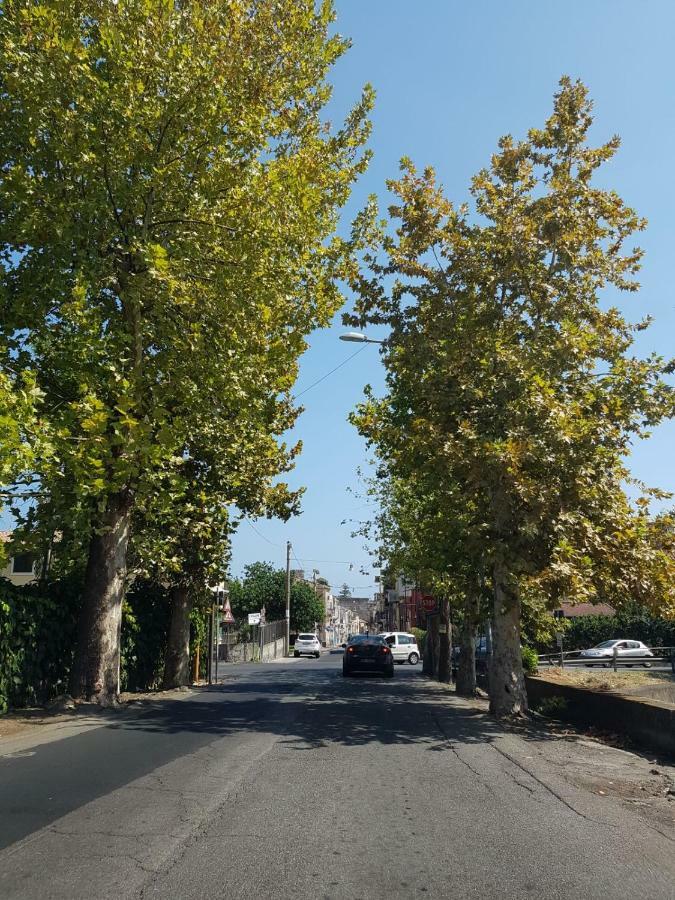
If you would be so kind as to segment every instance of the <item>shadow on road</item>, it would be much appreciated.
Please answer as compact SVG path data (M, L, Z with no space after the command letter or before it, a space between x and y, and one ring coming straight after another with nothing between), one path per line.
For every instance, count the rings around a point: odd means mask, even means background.
M458 744L490 743L502 730L491 717L468 706L448 703L447 689L430 684L419 672L407 670L391 680L368 676L345 680L333 666L297 669L291 674L270 665L264 673L245 673L230 682L200 692L184 700L159 700L107 714L105 726L39 746L17 758L0 757L0 849L14 842L88 802L124 786L166 764L221 739L243 740L255 733L277 736L286 748L300 753L336 744L345 746L421 744L434 753ZM537 730L538 741L547 733Z

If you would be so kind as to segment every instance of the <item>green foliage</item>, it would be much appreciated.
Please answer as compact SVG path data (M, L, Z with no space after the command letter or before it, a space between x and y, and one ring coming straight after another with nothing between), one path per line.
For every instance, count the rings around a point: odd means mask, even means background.
M537 710L541 715L552 718L564 718L568 708L567 700L562 696L553 696L542 698L537 705Z
M538 664L538 655L536 650L530 647L524 646L522 648L522 658L523 670L528 674L534 674L537 672Z
M596 615L582 616L568 621L564 639L565 650L586 649L606 640L625 638L643 641L649 646L660 647L675 647L675 622L646 614L620 613L615 616ZM540 645L543 653L556 648L551 641Z
M121 668L121 681L123 690L146 690L160 687L169 624L170 610L169 595L166 587L150 581L137 581L127 593L123 609L121 644L122 657Z
M244 621L249 612L258 612L265 606L267 621L283 620L285 616L286 602L286 574L284 570L275 568L268 562L257 562L245 567L243 579L234 579L229 583L231 608L236 619ZM316 623L322 622L325 614L324 604L311 585L305 582L295 581L291 585L290 620L290 631L295 632L313 630Z
M78 534L98 533L134 514L134 568L145 576L188 579L202 585L225 567L231 526L225 510L287 517L297 511L300 496L278 477L292 468L298 449L282 439L298 416L291 393L307 334L329 323L342 301L339 284L351 268L354 243L334 236L338 215L369 156L361 151L368 136L372 93L368 86L341 126L334 128L324 115L331 92L327 74L349 44L332 30L333 5L305 0L168 3L163 0L94 2L86 8L53 0L5 3L0 20L0 309L0 438L7 438L8 451L0 450L0 483L36 483L37 498L25 530L42 531L43 545L56 530L65 535L75 521ZM93 665L105 657L107 690L117 679L116 653L103 651L93 629L85 644ZM63 540L62 552L82 550L75 541Z
M427 631L419 628L414 627L410 630L415 636L420 653L424 655Z
M634 323L599 301L604 289L635 292L642 251L626 245L633 233L646 227L643 219L595 176L619 149L616 136L596 148L589 143L593 107L583 84L562 78L549 120L519 140L504 136L490 162L471 182L474 209L449 202L430 167L419 172L408 158L401 161L401 176L387 184L393 195L389 223L380 223L372 202L359 223L372 242L352 283L358 302L345 324L360 327L372 323L390 328L382 353L387 372L386 395L377 399L370 390L352 420L375 450L378 476L394 499L385 510L394 525L382 553L406 570L427 572L446 594L476 599L485 580L493 582L495 635L508 620L494 646L494 664L517 676L519 690L503 691L504 678L494 679L493 709L506 713L527 707L515 628L523 601L544 612L562 597L586 601L602 597L621 605L636 600L675 615L675 559L672 517L660 523L649 516L650 490L632 504L625 494L626 458L634 441L647 436L650 428L674 413L674 392L665 379L671 364L655 355L642 359L630 354L636 335L650 320Z
M80 578L75 576L55 582L17 587L0 578L0 712L5 712L9 706L18 707L42 702L67 691L75 644L77 618L79 607Z

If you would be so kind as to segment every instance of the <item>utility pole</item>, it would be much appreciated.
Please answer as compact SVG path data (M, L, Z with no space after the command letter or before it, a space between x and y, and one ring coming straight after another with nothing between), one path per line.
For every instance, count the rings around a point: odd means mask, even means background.
M286 565L286 637L285 646L286 656L288 656L290 651L290 605L291 583L290 567L291 551L291 542L287 540Z

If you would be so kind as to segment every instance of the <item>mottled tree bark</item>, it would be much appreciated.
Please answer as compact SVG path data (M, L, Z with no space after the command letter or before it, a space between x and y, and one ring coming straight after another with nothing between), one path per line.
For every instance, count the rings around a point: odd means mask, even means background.
M439 601L440 610L439 615L439 629L438 640L439 644L438 665L438 681L445 683L450 683L452 679L451 660L452 637L451 630L449 610L449 600L443 599Z
M191 597L187 584L182 583L174 586L171 592L171 618L168 637L167 651L165 659L163 678L163 689L169 689L189 685L190 675L190 625Z
M439 668L439 633L438 629L439 621L439 616L435 614L427 616L425 649L424 658L423 673L433 678L438 678Z
M476 640L476 628L473 618L468 611L465 611L464 619L459 630L459 655L457 669L456 691L459 695L468 697L476 695L477 691L475 644Z
M92 699L104 705L114 702L119 694L120 670L120 640L123 603L127 570L126 561L131 509L131 500L126 492L110 495L102 520L91 535L78 628L78 642L73 677L73 696L84 699Z
M494 610L492 631L493 649L489 672L490 711L500 717L518 716L527 714L528 706L522 663L520 640L520 601L517 586L502 560L498 558L493 565Z

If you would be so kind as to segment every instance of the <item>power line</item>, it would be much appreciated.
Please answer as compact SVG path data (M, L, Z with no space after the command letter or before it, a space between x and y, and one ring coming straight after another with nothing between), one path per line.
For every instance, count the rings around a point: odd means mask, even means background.
M270 540L257 529L249 520L245 520L247 523L256 534L265 541L272 546L279 548L282 546Z
M344 360L341 363L311 384L295 396L295 399L297 399L316 386L345 365L357 355L363 351L367 345L363 346Z

